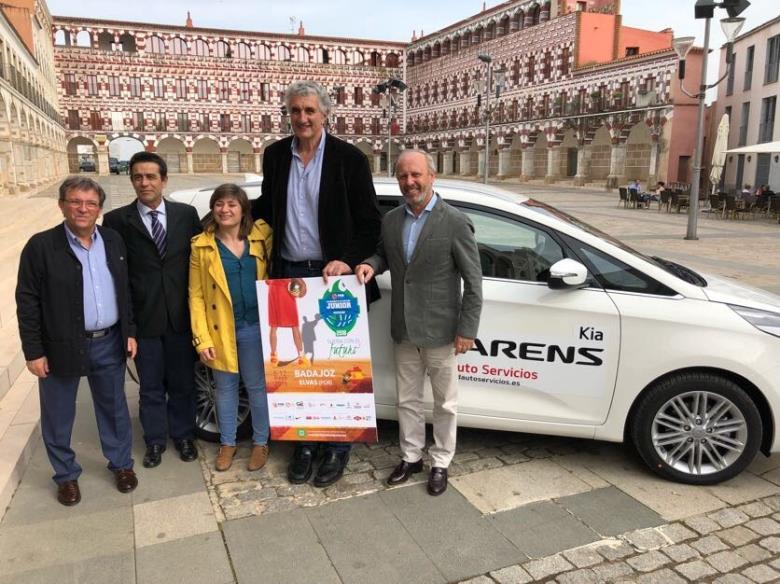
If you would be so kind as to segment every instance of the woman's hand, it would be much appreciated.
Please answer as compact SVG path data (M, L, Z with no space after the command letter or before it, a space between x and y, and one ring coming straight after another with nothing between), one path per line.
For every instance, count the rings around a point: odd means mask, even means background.
M199 352L199 357L202 362L207 365L209 361L214 361L216 358L216 351L214 347L209 347Z

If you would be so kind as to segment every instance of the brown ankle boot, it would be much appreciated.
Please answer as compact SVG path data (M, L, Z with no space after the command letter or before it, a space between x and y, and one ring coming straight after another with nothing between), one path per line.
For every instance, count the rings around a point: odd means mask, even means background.
M261 469L266 463L269 450L268 445L259 445L255 444L252 449L247 468L250 471L255 471Z
M218 471L225 471L230 468L237 449L236 446L221 445L215 463L215 469Z

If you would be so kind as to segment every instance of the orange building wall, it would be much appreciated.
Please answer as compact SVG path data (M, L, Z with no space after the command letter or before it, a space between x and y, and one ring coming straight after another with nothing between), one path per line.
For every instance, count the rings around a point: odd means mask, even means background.
M0 8L7 19L27 48L31 55L36 56L35 52L31 19L34 12L34 0L3 0Z
M674 104L671 132L669 140L668 173L668 181L677 181L680 156L690 156L689 175L688 180L692 179L693 170L698 101L687 96L680 90L680 83L675 72L674 78L671 82L671 99ZM694 48L689 53L686 59L686 76L684 83L687 90L696 91L700 83L703 51L699 48Z
M620 13L620 0L584 0L586 3L586 11L591 12L597 12L617 14ZM560 0L559 9L559 14L564 14L577 11L577 0Z
M673 32L670 28L660 32L656 32L625 26L620 27L618 58L625 56L626 47L639 47L639 53L642 54L659 50L671 48Z
M602 14L587 12L578 12L578 28L576 66L605 63L614 59L615 37L618 26L618 17L611 14Z

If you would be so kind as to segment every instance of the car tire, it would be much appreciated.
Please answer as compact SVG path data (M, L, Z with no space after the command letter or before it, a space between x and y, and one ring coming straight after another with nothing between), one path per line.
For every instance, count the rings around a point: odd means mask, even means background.
M687 484L704 485L715 484L736 476L752 461L760 446L763 428L760 414L754 402L740 386L728 379L712 374L676 374L651 388L641 397L632 420L631 429L632 440L641 457L650 468L662 477Z
M196 432L197 437L206 441L217 443L220 439L220 432L216 412L215 394L216 390L212 370L197 360L194 371L196 391ZM249 438L252 432L251 419L247 394L243 382L239 382L239 403L237 419L237 427L236 440L242 440Z

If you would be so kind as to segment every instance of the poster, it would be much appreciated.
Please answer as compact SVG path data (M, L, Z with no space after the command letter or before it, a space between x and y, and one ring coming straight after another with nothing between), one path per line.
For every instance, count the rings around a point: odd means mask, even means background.
M344 442L377 442L377 436L365 287L359 284L355 275L331 277L326 284L321 277L277 279L257 281L257 289L268 401L271 438L275 440Z

